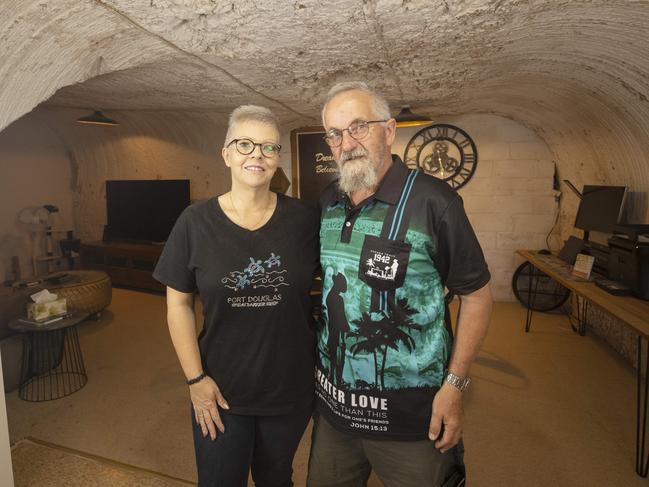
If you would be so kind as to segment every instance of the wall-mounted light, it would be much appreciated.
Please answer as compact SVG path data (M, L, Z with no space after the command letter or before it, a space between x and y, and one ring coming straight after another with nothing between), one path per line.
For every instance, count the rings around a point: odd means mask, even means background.
M419 115L412 112L409 105L404 105L398 115L395 118L397 123L397 127L405 127L423 125L427 125L433 122L430 117L423 115Z
M105 116L101 111L98 110L90 115L76 119L77 123L92 125L115 126L119 125L119 123L112 119Z

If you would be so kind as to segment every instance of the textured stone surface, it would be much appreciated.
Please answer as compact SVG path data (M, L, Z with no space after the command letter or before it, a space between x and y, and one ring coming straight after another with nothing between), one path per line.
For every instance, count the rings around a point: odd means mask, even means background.
M0 5L0 82L1 128L58 92L47 104L83 108L205 110L222 115L241 102L263 103L276 109L289 127L317 122L319 107L326 89L336 81L358 78L368 80L387 95L395 109L404 102L432 115L488 112L505 115L533 129L547 142L561 178L568 178L578 185L601 182L627 184L636 192L649 189L648 161L649 136L649 5L648 1L602 0L579 1L547 0L512 1L470 0L449 2L365 0L235 2L214 0L80 1L8 0ZM577 202L570 194L563 201L562 235L569 233ZM528 152L523 139L515 150L522 158L541 157ZM647 216L646 199L634 211L641 218Z
M449 2L364 0L235 2L215 0L89 0L79 1L5 0L0 6L0 129L41 103L50 110L100 108L118 114L147 137L197 145L205 126L222 126L227 112L244 101L268 105L278 112L286 129L318 122L320 105L328 87L338 80L365 79L385 93L395 110L403 103L411 103L415 110L445 120L468 114L498 114L512 121L499 128L512 136L507 145L484 138L479 143L482 173L467 189L467 204L484 213L471 219L479 232L497 232L495 240L508 246L517 244L505 234L520 231L540 235L546 232L556 205L549 184L556 165L560 180L566 178L577 184L625 184L645 196L631 202L636 221L648 220L649 161L649 1L586 0L469 0ZM113 164L114 157L149 147L136 137L129 137L130 148L111 142L99 150L99 132L88 133L86 140L65 127L62 137L74 156L73 179L77 189L76 204L88 222L98 208L85 205L86 192L93 192L92 179L134 176L135 168ZM558 233L564 238L571 232L578 201L563 185ZM517 219L500 208L515 201ZM75 170L86 164L84 154L99 158L83 170ZM537 228L525 215L539 215ZM184 175L184 168L174 168L173 174ZM530 138L542 137L545 147Z
M40 110L40 118L56 131L67 148L74 179L71 183L73 187L73 213L79 236L84 241L101 239L106 217L105 181L117 179L189 179L191 183L191 197L195 200L202 200L226 191L229 187L229 172L221 158L220 152L225 135L225 128L217 116L205 112L189 114L183 112L165 111L123 111L115 112L120 123L119 127L101 127L81 125L73 122L81 112L65 109Z
M473 179L465 186L460 189L466 211L477 233L492 274L492 291L498 301L514 300L511 288L511 276L517 265L512 257L517 248L546 248L545 238L552 228L556 217L557 207L552 189L552 171L548 175L547 167L554 168L547 145L535 133L516 122L499 116L484 114L454 116L441 116L435 120L440 123L449 123L462 128L470 135L478 148L479 162ZM423 127L399 128L392 148L394 153L403 154L407 143ZM518 159L511 156L512 147L525 142L528 153L535 155L536 159ZM494 159L486 159L485 147ZM538 159L541 155L547 159Z
M32 255L44 255L47 248L44 232L32 233L32 227L20 221L18 217L21 210L49 204L57 207L59 211L50 215L52 228L56 230L76 228L72 212L74 198L70 183L71 177L71 167L68 162L70 153L66 149L55 131L50 129L46 122L31 114L21 119L0 133L0 281L13 278L11 256L19 257L22 278L26 278L33 273ZM38 272L46 272L48 266L46 262L40 262L37 266ZM66 234L56 232L54 238L63 238ZM49 262L55 270L54 262Z

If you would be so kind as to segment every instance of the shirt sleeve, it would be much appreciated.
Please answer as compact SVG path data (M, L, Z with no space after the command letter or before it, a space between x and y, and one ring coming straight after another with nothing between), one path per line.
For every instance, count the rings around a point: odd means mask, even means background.
M153 273L153 277L161 283L178 291L186 293L192 293L196 288L195 276L194 271L190 267L191 250L188 218L189 214L187 208L178 218L171 232Z
M311 233L311 239L309 247L311 250L311 255L313 256L311 260L311 267L309 267L313 269L313 276L321 274L320 257L320 242L319 238L320 226L320 211L316 211L314 214L312 221L313 221L313 229Z
M434 261L445 285L453 294L464 295L469 294L481 288L489 282L491 276L480 245L464 210L462 200L459 195L455 195L438 222L436 231L438 246Z

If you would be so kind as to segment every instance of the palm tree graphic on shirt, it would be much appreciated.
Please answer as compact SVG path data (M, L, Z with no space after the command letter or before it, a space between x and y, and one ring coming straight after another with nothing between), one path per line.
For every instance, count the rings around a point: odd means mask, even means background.
M374 320L369 313L363 313L360 319L351 322L356 326L357 330L351 334L359 340L350 347L350 352L354 357L361 353L372 354L374 359L375 373L374 389L385 389L385 369L389 348L398 352L401 343L410 354L416 349L415 340L401 328L420 331L422 327L412 322L412 316L417 312L408 305L407 298L397 300L396 313L394 311L388 314L384 314L380 320ZM379 357L381 362L379 367Z

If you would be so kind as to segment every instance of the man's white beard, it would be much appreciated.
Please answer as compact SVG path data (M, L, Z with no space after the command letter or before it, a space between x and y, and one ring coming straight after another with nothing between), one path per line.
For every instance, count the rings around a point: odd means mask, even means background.
M339 167L340 171L339 188L345 193L350 194L358 191L367 190L375 188L378 183L378 175L376 170L376 166L368 157L366 151L360 149L350 152L343 152L340 157Z

